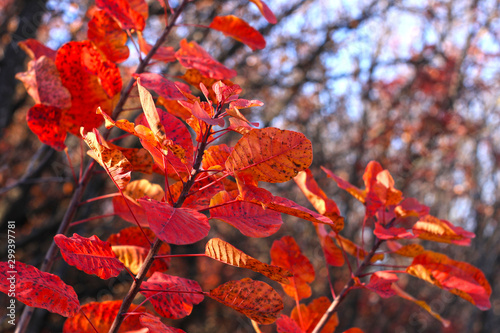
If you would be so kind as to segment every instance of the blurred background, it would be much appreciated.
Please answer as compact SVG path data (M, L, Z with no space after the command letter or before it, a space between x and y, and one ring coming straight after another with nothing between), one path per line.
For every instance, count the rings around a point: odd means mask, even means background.
M470 247L421 243L428 248L443 252L455 260L467 261L483 270L493 289L491 310L483 312L461 299L415 279L402 277L400 282L412 295L429 303L434 311L453 322L448 329L416 305L397 298L383 299L366 291L353 291L340 307L338 333L354 325L368 332L495 332L500 326L500 227L500 11L500 0L424 0L420 1L388 0L278 0L267 3L279 20L274 26L262 18L256 6L245 0L220 1L195 0L184 13L168 44L175 47L182 38L197 41L216 59L239 73L234 82L243 87L242 98L262 100L265 105L245 114L248 118L262 125L303 132L313 143L314 159L311 169L322 189L336 201L347 223L342 235L359 242L364 207L337 187L319 168L323 166L362 188L362 175L367 162L376 160L389 170L405 197L413 197L430 207L432 215L447 220L477 234ZM26 112L34 103L14 74L26 70L27 58L15 43L28 38L36 38L55 50L68 41L86 39L87 24L94 2L85 1L1 0L0 7L0 231L2 242L6 239L7 221L16 221L17 260L39 266L65 211L73 190L72 173L66 156L42 145L26 126ZM275 236L263 239L249 239L222 222L213 224L212 236L222 237L255 258L268 262L272 240L287 234L292 234L315 267L314 296L329 295L327 272L313 226L306 222L284 216L285 224ZM253 332L248 319L210 300L204 300L187 319L169 322L189 332ZM82 273L59 260L52 271L75 287L81 302L108 300L126 293L130 279L124 275L105 281ZM249 272L199 258L171 260L170 274L198 279L206 291L230 279L254 276ZM265 35L268 47L256 52L218 32L188 25L195 24L208 25L216 15L240 16ZM87 237L96 233L101 239L129 224L116 217L109 217L77 226L69 230ZM164 11L158 1L148 1L150 18L144 36L152 44L165 25ZM39 310L35 314L30 332L60 332L64 318ZM75 220L112 213L111 200L103 200L79 207ZM114 192L114 187L104 174L97 174L87 188L85 199ZM293 182L269 186L274 194L284 196L310 207ZM74 136L66 140L73 168L78 172L82 158L80 143ZM172 79L184 73L176 63L151 65L150 71L162 73ZM137 64L137 53L130 43L131 57L120 66L126 83ZM337 292L349 276L346 268L329 268ZM203 253L204 244L172 248L174 253ZM287 297L284 313L289 314L295 302ZM263 332L274 332L275 326L262 327ZM152 175L145 178L162 183L162 179ZM6 248L2 245L0 255L6 258ZM4 315L0 328L8 328ZM282 287L271 283L281 294Z

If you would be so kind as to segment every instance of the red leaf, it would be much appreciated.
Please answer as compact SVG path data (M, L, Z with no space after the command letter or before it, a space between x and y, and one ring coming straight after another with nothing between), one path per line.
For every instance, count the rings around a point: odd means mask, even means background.
M439 219L430 215L426 215L419 220L413 227L413 232L418 238L437 242L450 243L458 245L469 246L470 244L470 240L475 237L475 234L467 231L460 227L455 226L448 221Z
M278 314L283 308L283 303L278 293L269 285L261 281L255 281L248 278L237 281L230 281L225 283L210 291L209 296L219 302L234 309L250 318L256 322L262 324L270 324L276 321Z
M105 10L109 14L115 18L120 24L123 29L136 29L140 31L144 30L145 24L145 19L148 17L143 17L140 13L132 8L128 1L124 0L96 0L96 6ZM145 2L141 0L140 2Z
M64 324L63 333L84 333L95 332L93 326L89 323L88 318L92 321L92 323L98 332L108 332L121 306L122 301L107 301L103 302L91 302L82 306L81 308L81 312L72 317L67 319ZM139 319L139 315L137 314L126 316L118 332L123 333L141 330L143 326ZM134 312L146 314L148 310L142 306L137 308L134 307ZM81 313L85 313L86 317Z
M335 223L330 219L322 215L312 211L304 207L299 205L291 200L281 197L275 196L272 201L272 202L268 204L266 208L279 212L290 215L298 217L302 219L310 221L316 223L320 223L325 224L330 226L335 230L339 228L339 225Z
M142 283L141 289L153 289L158 291L151 291L141 290L140 292L147 297L157 312L163 317L177 319L182 318L190 314L194 304L200 303L204 298L201 288L196 281L156 272L147 281Z
M375 228L373 232L375 236L379 238L379 239L388 240L393 239L391 240L402 239L411 239L416 237L414 234L408 231L404 228L396 228L394 227L386 228L379 223L375 223Z
M89 274L94 274L98 276L102 279L107 279L118 276L125 266L117 259L108 242L101 241L96 235L86 238L75 233L69 238L60 233L54 237L54 241L60 249L64 260L69 264Z
M56 51L42 44L36 39L27 39L18 43L19 47L32 59L37 59L41 57L41 56L45 56L55 61L56 55Z
M29 306L46 309L51 312L60 314L65 317L71 317L77 314L80 309L78 298L73 288L67 285L57 276L49 273L43 272L32 266L16 261L15 264L4 262L0 262L0 291L6 294L11 293L15 288L15 297L19 301ZM16 288L10 286L14 284Z
M369 283L365 285L365 289L366 288L375 292L382 298L387 298L396 295L396 292L392 288L393 283L400 279L395 274L383 271L379 271L372 274Z
M114 102L107 93L118 92L121 90L121 79L119 71L116 65L105 66L101 66L102 60L99 52L94 47L90 41L82 42L70 42L63 45L58 51L56 58L56 66L60 73L62 83L68 89L71 94L71 108L64 112L61 121L62 126L68 131L78 137L80 133L80 127L84 127L86 131L90 131L94 128L98 128L102 124L103 120L102 115L96 114L96 110L99 106L105 113L110 114L114 106ZM110 74L109 68L114 68ZM106 74L108 77L101 77ZM102 71L99 69L103 67ZM103 84L106 82L110 84ZM103 87L106 86L108 90Z
M258 31L252 27L245 21L237 17L232 15L226 16L216 16L210 24L209 27L215 30L221 31L227 36L231 37L249 46L253 50L262 49L266 46L266 42L262 35Z
M59 73L53 60L42 55L41 57L28 63L28 71L16 74L16 78L22 81L28 93L34 100L38 104L43 104L61 109L66 109L71 107L71 96L69 91L63 85Z
M227 68L223 65L215 60L200 46L194 41L188 43L184 38L180 43L180 49L175 54L176 58L178 59L182 66L189 69L193 68L198 70L203 75L207 77L220 80L229 79L237 75L236 71Z
M301 321L303 323L302 330L307 333L312 332L322 317L330 306L331 302L327 297L323 296L313 300L313 301L306 306L305 304L300 304L300 310L302 321L300 319L297 307L294 308L291 313L291 317L294 321L300 325ZM321 333L327 333L334 332L339 323L338 315L335 313L327 322L321 331Z
M156 236L152 230L145 228L141 230L137 227L128 227L130 228L123 229L118 233L110 235L107 241L112 245L112 250L118 257L130 270L133 274L137 274L140 267L143 263L150 249L150 242L153 243L156 237ZM148 271L147 276L151 276L155 272L163 272L168 269L170 260L169 258L159 258L154 260L153 264ZM157 253L159 255L165 255L170 254L170 246L164 242ZM148 236L149 242L145 238L143 232Z
M487 310L491 308L490 297L492 290L490 285L481 271L477 268L465 262L456 261L443 254L430 251L427 251L415 257L412 263L406 271L410 274L426 281L463 298L473 304L481 310Z
M160 46L153 55L152 58L158 61L161 61L166 63L171 62L175 62L176 60L174 47ZM137 31L140 50L146 55L150 52L153 46L146 42L142 35L141 31Z
M160 96L166 99L171 100L185 100L184 95L178 90L177 85L185 86L185 84L178 82L173 82L169 80L158 74L152 73L142 73L140 74L134 74L134 77L140 77L140 83L146 88L153 91ZM183 88L189 91L188 85Z
M169 327L162 323L158 317L146 313L140 315L140 321L143 326L144 327L148 329L148 333L186 333L182 330L177 328Z
M358 200L363 203L365 203L366 195L365 191L362 190L353 185L336 175L331 171L323 167L321 167L324 172L336 182L339 187L345 190Z
M291 284L282 284L283 289L290 297L295 298L296 296L299 300L311 296L312 291L309 285L314 280L315 276L314 268L308 258L303 255L301 249L292 237L288 236L284 236L279 240L274 240L271 250L271 264L285 268L295 275L289 279Z
M27 114L27 120L28 126L32 132L38 136L39 140L57 150L61 151L66 147L64 143L67 135L67 133L60 125L60 121L62 113L62 110L56 107L39 104L37 104L30 108Z
M145 209L150 227L157 236L159 238L166 243L179 245L195 243L208 235L210 228L207 217L195 210L186 208L175 208L168 204L149 199L139 199L138 201Z
M298 325L294 320L287 316L282 314L276 321L277 328L277 332L280 333L304 333L304 332Z
M203 210L207 209L210 205L210 201L213 196L224 189L223 185L219 182L212 185L201 190L199 189L207 185L211 182L210 178L206 178L203 180L197 180L193 185L190 190L192 194L187 197L183 204L183 208L188 208L196 210ZM168 202L173 205L177 201L180 196L182 192L183 184L181 181L179 181L169 187L169 196L167 196ZM170 199L170 195L172 196Z
M211 199L210 206L219 206L210 210L210 219L219 219L232 225L245 235L251 237L266 237L273 234L278 231L281 226L282 222L280 213L267 210L265 210L259 205L247 202L237 201L226 191L221 191Z
M92 41L105 55L107 59L113 62L118 63L125 61L129 56L129 49L126 44L128 38L126 32L122 30L118 23L105 11L95 11L93 16L88 25L88 29L87 33L88 39Z
M274 14L264 2L260 0L248 0L251 2L255 4L259 9L264 18L270 23L272 24L276 24L277 22L277 20Z

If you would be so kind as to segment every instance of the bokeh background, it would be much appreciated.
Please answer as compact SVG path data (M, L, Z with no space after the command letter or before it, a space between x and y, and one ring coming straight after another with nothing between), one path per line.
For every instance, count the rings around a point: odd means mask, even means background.
M319 168L323 166L361 187L364 168L370 160L376 160L389 170L406 197L414 197L431 208L431 213L477 234L470 247L424 244L455 259L469 262L482 269L493 288L491 311L482 312L463 300L415 279L402 278L401 283L413 295L428 302L435 311L452 321L452 327L446 328L416 305L394 298L382 300L374 293L356 291L351 293L339 310L339 332L356 325L368 332L494 332L500 327L500 227L500 1L496 0L379 0L283 0L267 2L278 18L277 25L267 24L254 5L245 0L220 1L195 0L180 18L186 25L176 28L167 45L176 46L181 38L195 40L220 61L239 72L234 82L243 87L242 98L262 100L266 105L245 115L262 125L303 132L314 144L314 160L311 169L323 190L337 202L347 224L341 235L360 241L360 224L364 215L363 206L337 187ZM73 190L72 175L67 157L41 144L27 127L25 117L33 102L14 75L26 69L26 56L15 44L21 40L34 37L54 49L71 40L84 40L93 1L1 0L0 8L0 237L5 245L7 221L16 221L17 260L39 266L65 211ZM286 234L293 235L315 267L314 296L329 295L326 269L312 224L285 217L285 224L275 236L264 239L248 239L223 222L214 224L210 235L221 237L258 259L269 262L269 251L273 240ZM207 299L195 308L191 316L171 323L189 332L252 332L248 319ZM130 280L125 275L105 281L77 271L59 259L53 271L75 287L81 302L108 300L126 293ZM249 272L215 263L209 259L172 260L170 273L199 280L205 291L231 279L254 276ZM244 19L266 36L267 48L257 52L214 31L189 25L194 24L208 25L216 15L234 14ZM109 217L73 227L70 231L88 237L95 233L102 239L128 224L117 217ZM158 1L149 1L150 17L144 36L152 44L165 24L163 9ZM64 318L37 310L29 332L59 332ZM112 213L111 201L103 200L79 207L75 220ZM101 173L94 176L85 193L85 198L115 192L112 183ZM310 207L293 182L268 187L274 192ZM78 173L82 159L81 144L74 136L66 141L73 166ZM349 275L345 268L329 268L335 290L340 290ZM183 74L180 66L155 64L149 70L174 77ZM130 43L131 58L120 66L125 79L129 77L137 63L137 54ZM201 253L204 244L172 248L174 253ZM289 313L295 302L285 298L285 313ZM264 327L262 332L274 332L275 326ZM2 293L0 314L4 314L4 297ZM2 316L0 328L9 328ZM153 175L145 178L163 183ZM130 109L138 106L132 97ZM6 247L2 246L0 253L4 259ZM272 285L281 292L280 285Z

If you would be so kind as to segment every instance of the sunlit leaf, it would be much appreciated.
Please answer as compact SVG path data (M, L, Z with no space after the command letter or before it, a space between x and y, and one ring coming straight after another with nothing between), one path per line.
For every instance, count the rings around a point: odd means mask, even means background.
M357 258L362 261L368 254L368 252L353 242L346 238L339 235L337 235L335 239L339 247L352 256ZM384 260L384 253L376 253L370 261L373 263L379 260Z
M276 321L278 314L283 308L283 303L278 293L269 285L261 281L255 281L247 278L237 281L230 281L225 283L210 291L209 296L219 302L245 315L260 324L270 324Z
M180 49L174 54L183 67L190 69L197 69L202 75L213 79L217 79L221 80L225 79L229 79L237 75L236 71L229 69L214 59L200 46L195 41L187 42L184 38L180 43Z
M299 205L291 200L282 197L274 196L273 201L267 204L267 208L278 212L298 217L302 219L310 221L315 223L319 223L326 224L330 226L335 230L339 229L338 221L334 222L330 219L322 215L312 211L304 207Z
M180 329L167 326L161 322L160 318L157 317L146 313L139 316L140 322L143 326L144 327L148 329L148 333L185 333L184 331Z
M240 18L233 15L229 15L227 16L216 16L210 24L209 27L215 30L221 31L227 36L231 37L247 45L253 50L262 49L266 46L266 42L264 38L257 30L252 27L246 22Z
M160 96L166 99L179 100L185 100L184 96L179 90L176 86L183 85L184 89L189 91L188 86L180 82L173 82L156 73L143 73L134 75L134 77L139 77L141 85L146 88L153 91Z
M45 56L55 61L57 51L54 50L42 44L36 39L25 39L27 40L19 41L18 46L32 59L37 59L43 56Z
M129 1L123 0L96 0L96 6L106 11L110 15L114 17L120 24L123 29L136 29L140 31L144 30L145 24L145 17L144 17L130 5ZM141 0L140 2L145 2Z
M276 24L277 22L277 20L275 16L268 6L262 1L260 0L248 0L251 2L255 4L259 9L264 18L270 23L272 24Z
M251 237L266 237L273 234L278 231L282 223L281 214L277 212L263 209L260 205L247 202L237 201L234 196L225 191L221 191L211 199L210 206L215 208L210 209L210 219L218 219L230 224L236 228L245 235Z
M39 270L33 266L17 261L13 264L9 262L0 262L0 291L6 294L11 293L12 276L15 276L15 296L17 300L29 306L46 309L51 312L60 314L65 317L71 317L77 314L80 309L80 305L77 295L72 287L64 283L58 276L45 272Z
M409 257L414 257L420 254L425 251L425 250L422 245L418 244L407 244L409 245L402 246L394 251L394 253L402 256Z
M262 129L254 129L242 137L234 147L234 149L226 161L226 167L230 172L247 170L246 171L252 173L257 181L262 181L274 183L279 182L284 182L291 179L299 172L307 168L312 162L312 149L311 142L301 133L273 128L266 128Z
M165 63L177 61L176 60L174 47L160 46L152 56L152 59L159 61L165 62ZM138 40L140 49L145 55L149 54L153 46L148 43L143 37L142 33L138 30Z
M150 199L139 199L138 202L144 207L151 230L163 241L167 243L180 245L193 243L198 241L207 236L210 229L207 217L195 210L186 208L173 208L170 204Z
M214 259L233 266L244 268L260 273L269 278L275 281L286 284L290 281L286 278L293 276L291 273L281 267L266 264L248 255L226 242L218 238L213 238L206 244L205 253L207 256Z
M133 168L130 163L119 149L111 149L106 146L106 143L99 133L97 129L95 129L91 132L84 134L82 129L82 136L84 140L91 149L88 154L98 162L105 170L119 188L124 189L131 179L130 175Z
M102 241L95 235L89 238L83 237L75 233L72 237L67 237L62 234L58 234L54 237L54 241L60 249L64 260L69 264L83 271L88 274L94 274L98 276L102 279L107 279L118 276L124 268L124 264L117 259L109 243Z
M482 272L475 267L465 262L456 261L440 253L430 251L426 251L414 258L412 264L405 270L410 274L428 282L440 288L448 291L472 303L481 310L488 310L491 306L489 299L492 291L491 287Z
M328 298L323 296L315 299L306 306L305 304L300 304L300 311L303 325L302 327L302 331L307 333L312 332L331 304L331 302ZM323 328L320 332L325 333L334 332L339 323L338 315L335 313L327 322ZM291 311L291 318L300 326L300 322L297 306Z
M304 333L304 332L294 320L287 316L282 314L276 321L277 328L277 332L280 333Z
M95 11L91 20L89 21L87 35L89 40L90 40L105 54L107 59L113 62L118 63L125 61L129 56L129 49L126 44L128 38L126 32L122 30L119 24L105 11Z
M156 235L150 229L144 228L141 230L137 227L128 227L130 228L123 229L118 233L110 235L107 241L111 244L113 251L121 262L134 274L137 274L145 259L150 249L150 244L154 242ZM170 260L169 258L162 258L160 259L155 259L146 276L149 277L155 272L164 272L168 269ZM158 251L157 255L166 255L170 254L170 246L163 242ZM143 232L147 235L148 240L146 240Z
M372 274L369 282L364 287L372 291L376 292L379 296L383 298L387 298L396 295L396 294L392 287L394 283L400 279L394 274L389 272L379 271Z
M398 228L394 227L386 228L379 223L375 223L375 228L373 232L376 237L380 239L386 240L393 239L391 240L400 239L409 239L417 237L412 233L408 231L404 228Z
M471 239L475 237L475 234L467 231L460 227L456 226L445 220L442 220L430 215L426 215L414 224L412 231L418 238L437 242L450 243L458 245L469 246Z
M355 198L360 201L360 202L365 203L366 195L366 193L362 190L351 184L340 177L336 175L331 171L323 167L321 167L324 172L336 182L339 187L345 190Z
M312 293L311 287L308 285L314 280L315 276L314 268L308 258L302 254L302 252L300 248L293 238L289 236L285 236L278 240L274 240L271 250L271 264L282 267L293 273L293 277L289 277L290 284L282 284L283 289L289 296L293 298L297 297L299 300L305 298L310 297Z
M81 311L74 316L66 320L63 327L63 333L84 333L95 332L92 326L87 319L89 317L98 332L108 332L123 302L118 300L116 301L91 302L82 306ZM134 307L134 310L137 314L126 316L118 332L123 333L139 330L144 327L139 320L139 313L147 314L145 307Z

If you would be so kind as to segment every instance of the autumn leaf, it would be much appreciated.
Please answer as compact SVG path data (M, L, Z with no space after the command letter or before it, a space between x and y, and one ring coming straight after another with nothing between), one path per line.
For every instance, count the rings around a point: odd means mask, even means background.
M199 285L196 281L157 272L155 272L148 280L142 283L140 292L150 301L157 313L163 317L176 319L183 318L191 313L194 304L200 303L204 298L202 291Z
M315 276L314 268L308 258L302 254L302 252L299 246L291 236L285 236L280 239L274 241L271 250L271 264L282 267L293 273L293 277L289 278L290 283L282 286L284 290L290 297L300 299L310 297L312 293L311 287L308 285L314 280Z
M96 0L96 6L104 10L118 21L123 29L135 29L140 31L144 30L146 17L145 17L138 11L130 5L129 1L123 0ZM136 2L140 3L146 3L142 0Z
M331 302L327 297L323 296L315 299L306 306L305 304L300 304L300 312L303 324L302 329L303 332L308 333L312 332L322 317L328 309L331 304ZM321 333L325 333L334 332L339 323L338 315L335 313L327 322L321 331ZM296 306L291 313L291 318L300 326L299 312Z
M292 276L291 273L281 267L266 264L248 255L226 242L218 238L213 238L206 244L205 255L221 262L234 266L248 269L260 273L269 278L280 283L286 284L290 282L287 278Z
M145 210L151 230L163 241L167 243L179 245L195 243L208 235L210 228L207 217L195 210L186 208L173 208L170 204L163 202L159 202L152 199L139 199L138 201Z
M229 193L225 191L221 191L210 200L210 207L215 207L210 209L210 219L218 219L230 224L236 228L245 235L251 237L266 237L273 234L278 231L282 223L281 214L277 212L266 210L259 205L247 202L238 201Z
M270 23L272 24L276 24L277 22L277 20L275 16L268 6L262 1L260 0L248 0L251 2L255 4L259 9L264 18Z
M69 264L83 271L88 274L94 274L98 276L102 279L107 279L118 276L125 266L116 257L108 242L101 241L98 237L94 235L90 238L86 238L74 233L72 237L68 238L62 234L58 234L54 237L54 241L60 249L64 260Z
M148 333L185 333L184 331L180 329L167 326L161 322L160 318L157 317L146 313L139 315L140 322L143 326L144 327L148 329Z
M420 254L425 251L425 250L422 245L414 243L415 244L409 244L404 246L396 242L393 243L396 243L397 248L393 249L390 249L396 254L407 257L414 257ZM387 242L388 246L391 243Z
M350 240L344 237L337 235L335 239L340 249L344 250L347 253L354 257L359 259L361 262L368 254L368 252ZM370 262L373 263L380 260L384 259L384 253L377 253L371 258Z
M209 27L215 30L221 31L227 36L231 37L247 45L254 51L258 49L262 49L266 47L266 42L264 38L257 30L252 27L246 22L240 18L233 15L226 16L216 16L210 24Z
M204 76L214 79L220 80L229 79L237 75L236 71L229 69L214 59L200 46L194 41L188 42L184 39L180 41L180 49L174 54L182 66L189 69L196 69Z
M118 188L122 189L125 188L131 179L130 175L133 169L132 165L130 163L119 149L109 149L106 145L106 143L99 133L97 129L94 128L93 132L84 133L82 127L82 136L84 140L91 149L88 154L98 162L105 170L112 179Z
M418 238L437 242L450 243L469 247L471 239L475 237L475 234L467 231L460 227L454 225L448 221L439 219L431 215L426 215L418 220L413 226L412 231Z
M269 285L261 281L255 281L249 278L247 278L237 281L230 281L225 283L210 291L209 296L215 300L245 315L260 324L270 324L276 321L278 314L283 308L283 303L278 293Z
M412 275L428 282L444 290L446 290L472 303L481 310L488 310L491 306L489 299L492 291L490 286L483 273L475 267L465 262L456 261L440 253L430 251L426 251L414 258L412 264L405 270Z
M366 197L366 193L362 190L355 186L351 184L347 181L336 175L331 171L323 167L320 168L326 173L328 177L332 178L337 184L339 187L345 190L355 198L360 201L360 202L365 203Z
M191 85L199 89L201 82L207 87L212 87L219 80L212 78L208 77L198 70L194 68L189 68L183 75L179 77ZM217 103L217 98L215 93L213 89L209 89L209 97L212 102ZM235 84L228 80L222 80L223 84L231 86Z
M415 238L416 236L412 233L408 231L404 228L400 228L392 227L386 228L379 223L375 223L375 227L373 231L374 234L377 238L385 240L408 239Z
M27 40L19 41L18 46L32 59L37 59L43 56L45 56L55 61L57 51L54 50L42 44L36 39L25 39Z
M153 91L160 96L166 99L173 100L184 100L186 99L183 94L179 91L178 86L182 86L183 89L189 91L188 86L183 83L179 82L173 82L156 73L143 73L139 74L134 74L134 77L140 78L140 82L142 86L148 89Z
M57 68L53 59L47 57L42 55L42 56L29 62L27 72L24 72L16 74L16 78L21 81L22 81L28 93L37 104L42 104L62 109L66 109L71 107L71 94L63 85Z
M204 153L202 162L202 166L204 170L222 170L225 166L225 162L231 153L233 149L225 144L220 144L222 145L217 145L211 146L206 149Z
M42 308L65 317L71 317L77 314L80 309L80 305L77 295L72 287L64 283L58 276L45 272L40 271L36 267L16 261L14 265L9 262L0 262L0 291L6 294L11 293L11 284L15 283L15 296L17 300L31 307Z
M294 180L306 197L311 203L314 207L319 213L328 217L338 225L340 230L336 231L338 232L342 229L343 225L343 219L340 215L340 212L334 200L327 197L323 190L322 190L314 179L312 172L308 169L300 172L294 177Z
M282 314L276 321L277 328L277 332L280 333L304 333L304 332L300 327L294 320L287 316Z
M223 185L219 182L215 183L212 183L210 178L203 178L205 179L198 180L194 183L190 190L190 195L184 200L183 207L192 209L197 210L203 210L207 209L210 205L210 201L213 196L224 189ZM168 202L173 205L179 198L182 192L184 185L182 181L178 181L170 186L169 189L167 199Z
M138 274L140 268L144 262L152 244L157 236L150 229L144 228L141 230L137 227L130 227L121 230L119 233L113 234L106 240L111 244L112 250L120 261L134 274ZM152 265L148 271L146 276L149 277L155 272L164 272L168 269L170 260L169 258L159 258L154 260ZM157 255L166 255L170 254L170 246L163 242L158 251ZM147 235L148 239L145 238L144 234Z
M233 150L226 161L226 169L232 173L236 171L245 171L253 174L256 181L262 181L274 183L280 182L284 182L291 179L299 172L306 169L312 162L312 148L311 143L303 134L296 132L274 128L266 128L264 129L255 129L249 132L238 141Z
M99 11L94 12L93 18L89 21L87 35L89 40L93 42L98 47L100 51L104 53L107 59L113 62L118 63L125 61L129 56L129 49L126 44L128 38L126 32L122 30L117 21L109 14L105 11Z
M369 283L364 285L365 288L375 292L382 298L387 298L396 295L396 294L392 287L394 283L400 279L394 274L389 272L379 271L372 274Z
M64 112L61 120L61 124L66 130L79 137L80 131L80 127L84 127L86 131L90 131L94 128L98 128L102 124L103 120L102 116L96 114L96 110L99 106L105 114L111 114L114 106L113 96L120 92L121 88L121 77L117 66L109 61L103 61L99 52L94 49L94 45L89 41L71 42L65 44L58 50L55 63L60 74L62 83L69 91L71 95L71 108Z
M119 196L115 196L112 201L115 214L127 221L135 224L137 220L140 226L149 226L146 213L144 209L136 200L140 198L146 197L160 201L164 198L164 192L160 185L151 183L145 179L131 181L122 191L125 197Z
M63 327L63 333L82 333L95 332L93 326L97 329L98 332L108 332L121 306L122 301L117 300L115 301L91 302L82 306L81 311L74 316L66 320ZM133 310L137 314L126 316L118 332L122 333L139 330L143 328L142 324L139 320L139 313L148 314L146 308L141 306ZM88 317L92 321L93 327L89 322Z
M174 47L160 46L152 56L152 59L159 61L165 62L165 63L177 61L176 60ZM151 45L144 39L141 31L137 32L138 37L138 41L141 52L145 54L145 55L149 54L153 46Z
M61 116L63 111L56 107L40 104L36 104L28 110L27 119L28 126L33 133L37 135L40 141L59 151L63 150L66 146L65 141L67 133L60 125Z

